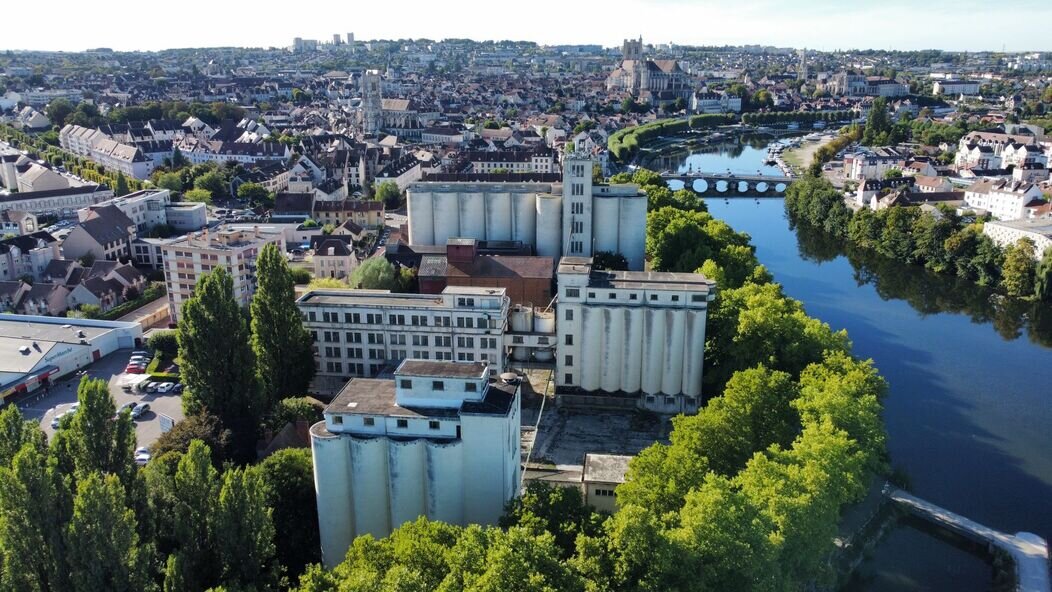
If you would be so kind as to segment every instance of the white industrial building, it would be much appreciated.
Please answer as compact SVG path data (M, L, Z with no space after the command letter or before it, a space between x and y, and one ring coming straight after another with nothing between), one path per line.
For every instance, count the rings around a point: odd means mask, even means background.
M0 407L6 397L32 391L60 377L85 367L118 349L135 347L141 345L142 329L138 323L9 314L0 314Z
M317 367L316 389L326 391L335 391L351 377L372 377L405 359L469 362L486 362L495 374L503 373L505 353L504 335L508 324L510 301L504 288L449 286L439 294L416 294L394 293L384 290L317 290L308 292L297 300L306 327L316 343Z
M558 345L556 385L564 401L588 404L612 403L619 399L637 407L661 413L695 413L701 404L707 309L715 294L715 282L700 274L608 271L593 270L591 259L564 257L558 267L557 341Z
M609 251L623 254L632 270L644 269L645 230L647 199L635 184L592 185L592 160L588 155L574 154L564 158L562 183L442 181L427 181L410 184L408 192L408 211L409 241L410 245L445 245L450 238L469 238L492 241L520 241L533 247L537 255L558 258L562 256L591 257L595 252Z
M1034 242L1035 248L1035 258L1040 260L1048 249L1052 249L1052 218L1031 218L1003 221L988 221L983 224L983 233L1001 247L1007 247L1016 244L1020 239L1028 238Z
M490 380L490 369L485 362L464 363L404 360L396 370L394 380L356 378L347 384L324 412L324 420L310 428L323 564L330 568L341 562L354 538L361 535L386 536L394 529L421 516L453 524L496 524L507 502L518 494L520 483L520 395L517 380Z

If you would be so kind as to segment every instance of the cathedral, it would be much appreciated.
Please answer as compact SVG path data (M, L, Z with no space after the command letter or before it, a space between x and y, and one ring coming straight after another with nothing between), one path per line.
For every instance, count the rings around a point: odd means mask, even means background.
M417 107L411 99L383 98L381 74L378 70L367 70L363 75L361 81L362 92L361 119L363 135L376 137L381 131L410 139L418 139L422 128Z
M637 40L624 40L622 48L622 63L607 76L606 86L608 91L625 91L650 102L675 100L677 98L690 99L692 90L689 76L683 71L675 60L660 60L644 59L642 37Z

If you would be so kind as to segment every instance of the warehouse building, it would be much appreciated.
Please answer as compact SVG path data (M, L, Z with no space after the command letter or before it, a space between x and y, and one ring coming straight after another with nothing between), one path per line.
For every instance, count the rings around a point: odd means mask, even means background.
M140 346L142 341L142 329L138 323L9 314L0 314L0 406L6 398L46 386L58 378L80 369L119 349Z

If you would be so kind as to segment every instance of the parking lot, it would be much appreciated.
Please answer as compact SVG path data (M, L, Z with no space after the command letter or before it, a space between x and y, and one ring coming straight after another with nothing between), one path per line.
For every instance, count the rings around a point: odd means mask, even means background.
M166 416L177 422L183 418L181 399L179 394L138 393L134 388L131 393L123 391L124 385L141 380L144 375L124 374L132 350L124 349L115 352L99 360L83 371L88 377L105 379L118 408L129 402L142 402L150 404L150 409L135 422L137 441L137 446L150 446L162 433L161 416ZM14 401L27 419L39 420L41 427L49 437L55 432L50 423L56 414L65 412L77 399L77 387L82 377L78 372L55 382L47 390L41 389Z

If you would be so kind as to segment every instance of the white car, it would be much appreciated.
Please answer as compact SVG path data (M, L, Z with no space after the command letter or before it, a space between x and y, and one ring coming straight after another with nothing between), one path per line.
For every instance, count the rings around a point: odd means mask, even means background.
M164 382L156 387L156 392L162 394L166 394L170 392L174 388L175 384L171 382Z
M151 459L151 455L147 447L140 447L135 450L134 457L136 464L140 465L144 465L148 463Z

